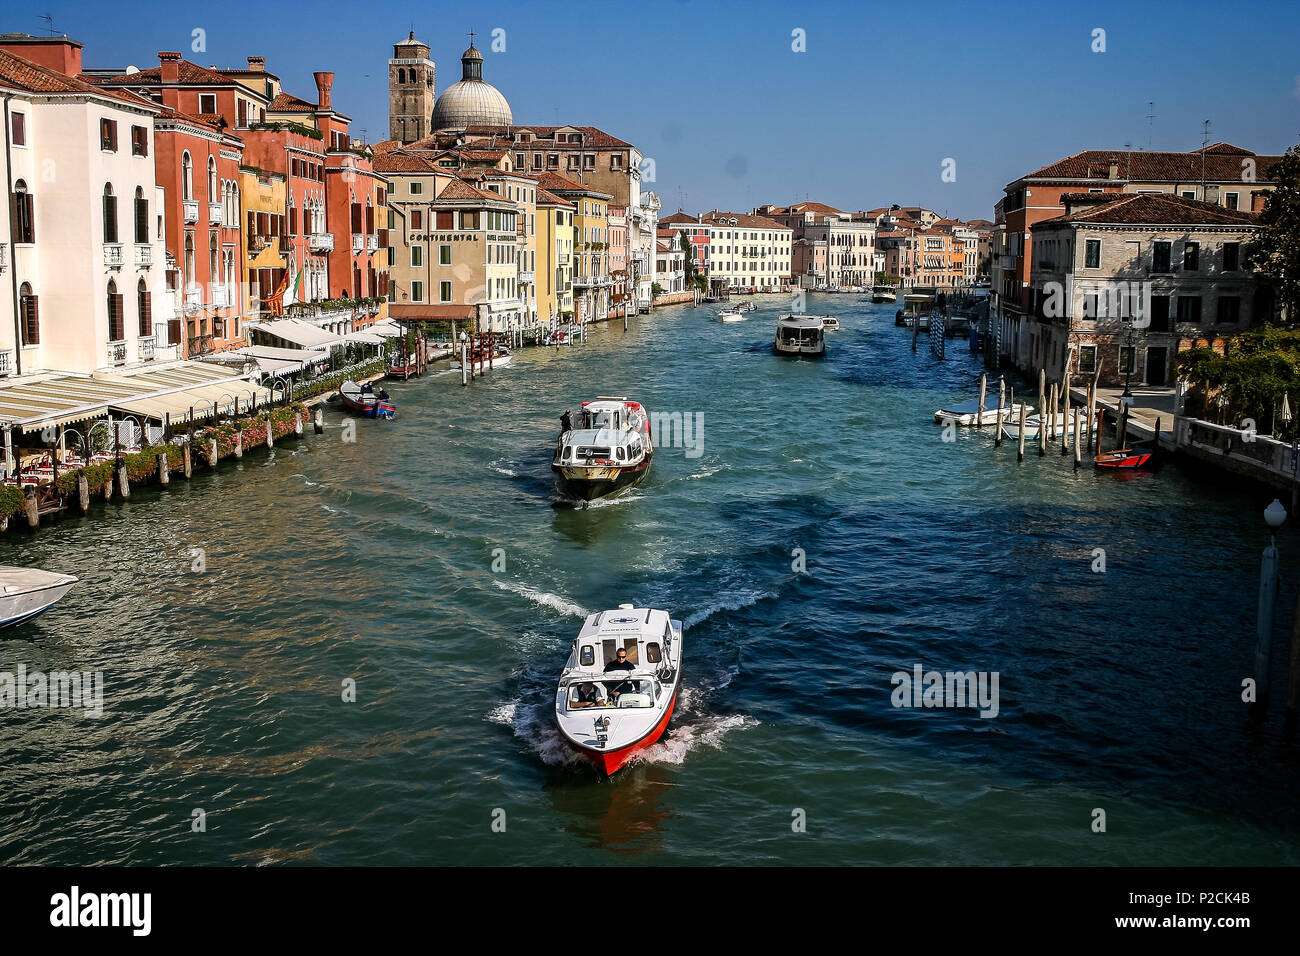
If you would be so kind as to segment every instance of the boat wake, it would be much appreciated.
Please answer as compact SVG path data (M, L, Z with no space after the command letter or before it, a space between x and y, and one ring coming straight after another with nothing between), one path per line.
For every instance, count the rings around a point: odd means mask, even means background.
M633 755L627 764L632 765L640 763L682 765L690 754L702 748L723 749L723 738L731 731L759 725L758 719L742 714L721 715L703 716L682 722L674 721L661 739L650 747Z
M543 591L524 585L495 579L494 583L497 587L519 595L537 604L548 607L564 615L584 618L588 616L589 612L580 606L559 595Z
M319 483L311 480L302 474L295 474L290 477L303 479L302 480L307 487L319 487Z
M686 628L694 628L717 613L736 611L752 606L765 599L779 597L776 592L768 590L744 590L720 596L719 600L704 607L690 614L682 620Z

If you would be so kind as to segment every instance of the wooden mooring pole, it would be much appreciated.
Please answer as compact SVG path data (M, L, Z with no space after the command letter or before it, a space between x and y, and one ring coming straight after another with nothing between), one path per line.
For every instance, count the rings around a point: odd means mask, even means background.
M987 373L981 373L979 392L979 398L978 403L976 428L983 428L983 416L986 405Z
M1074 458L1074 469L1076 470L1080 467L1082 455L1081 442L1081 436L1082 430L1081 419L1087 415L1081 415L1081 410L1077 405L1074 409L1074 440L1073 444Z
M1020 407L1019 422L1018 461L1023 461L1025 454L1025 448L1026 440L1025 436L1026 426L1026 412L1027 406L1022 403Z

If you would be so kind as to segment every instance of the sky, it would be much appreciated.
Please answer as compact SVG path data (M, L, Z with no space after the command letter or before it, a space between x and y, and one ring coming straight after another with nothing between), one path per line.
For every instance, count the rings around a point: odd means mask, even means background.
M410 29L433 49L439 92L460 78L460 57L472 28L485 57L483 77L507 95L517 124L596 126L636 146L649 158L664 211L748 210L760 204L816 200L850 211L895 203L926 206L949 216L988 219L1007 182L1080 149L1194 149L1203 143L1202 121L1211 120L1210 138L1272 155L1300 141L1300 3L1233 2L1039 4L1004 1L910 3L720 0L416 3L278 2L163 3L147 0L124 4L18 0L0 13L0 31L46 33L50 14L55 31L82 41L86 67L156 66L158 50L178 50L200 65L243 66L248 55L262 55L290 93L314 100L313 70L334 71L333 105L353 118L353 136L387 139L387 60Z

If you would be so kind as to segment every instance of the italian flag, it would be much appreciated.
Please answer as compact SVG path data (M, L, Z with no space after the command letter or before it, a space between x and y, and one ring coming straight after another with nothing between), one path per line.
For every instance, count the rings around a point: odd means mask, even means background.
M299 301L301 294L301 286L304 270L304 268L299 268L292 281L286 289L282 302L283 307L287 307Z

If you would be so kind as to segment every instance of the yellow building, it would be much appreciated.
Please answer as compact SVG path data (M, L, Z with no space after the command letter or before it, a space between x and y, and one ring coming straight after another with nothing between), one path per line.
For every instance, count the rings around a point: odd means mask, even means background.
M517 212L516 233L516 251L518 296L520 304L518 328L532 330L537 328L540 313L536 288L537 250L537 199L538 185L536 179L509 170L509 158L503 154L504 169L488 170L470 180L476 187L494 192L513 203Z
M240 234L240 258L244 297L243 312L252 321L267 314L270 303L265 301L278 290L285 276L287 266L285 240L286 179L282 174L249 166L240 166L240 190L241 214L244 226ZM187 353L193 355L207 350L199 329L200 347ZM186 329L192 340L197 331Z
M539 187L537 191L537 253L536 286L538 318L544 328L553 328L556 324L572 322L574 307L572 281L574 205Z
M551 173L547 173L538 178L542 188L574 205L573 226L574 233L573 280L575 320L581 322L606 319L611 307L611 288L609 240L609 194Z

